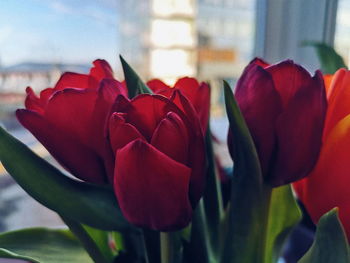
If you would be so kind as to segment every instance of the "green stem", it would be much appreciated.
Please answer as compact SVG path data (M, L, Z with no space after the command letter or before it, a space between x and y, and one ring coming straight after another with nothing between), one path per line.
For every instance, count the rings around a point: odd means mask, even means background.
M66 217L61 216L61 217L64 222L74 234L80 241L89 255L93 260L96 263L109 263L101 252L98 247L93 240L86 231L81 224L77 222Z
M183 262L183 247L182 240L181 235L182 237L182 232L180 231L176 231L178 232L167 232L169 233L162 232L160 233L161 251L161 262L164 263L178 263Z
M173 252L172 240L169 233L161 232L160 234L161 252L161 262L164 263L171 263L172 261L174 250Z

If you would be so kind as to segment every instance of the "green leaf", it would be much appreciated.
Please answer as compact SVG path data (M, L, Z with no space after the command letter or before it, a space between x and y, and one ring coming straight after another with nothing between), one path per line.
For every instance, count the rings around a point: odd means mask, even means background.
M97 228L105 230L114 230L118 231L135 230L135 228L129 224L123 216L118 206L118 204L112 189L77 181L64 175L61 171L39 157L34 153L25 145L9 134L0 127L0 160L6 169L23 189L36 200L45 206L53 210L59 214L70 218L81 223Z
M350 253L349 246L344 230L340 221L338 217L338 210L339 209L335 208L321 217L317 226L316 236L313 244L309 250L299 262L300 263L328 263L332 262L339 263L350 263Z
M36 263L48 263L71 262L82 262L86 263L93 262L83 248L79 242L72 234L69 230L51 230L43 228L34 228L30 229L26 229L0 234L0 258L6 258L27 260Z
M206 188L203 197L204 204L208 225L208 229L212 246L214 251L218 253L219 245L219 240L220 224L224 214L220 180L217 173L217 169L215 161L215 156L212 143L212 135L209 127L208 127L205 138L206 144L206 149L208 164L207 173Z
M208 225L204 208L203 199L201 199L199 203L195 209L193 214L191 230L191 237L189 245L184 252L185 262L198 262L199 258L201 263L206 263L217 262L214 253L213 254L211 243L209 239L209 234Z
M297 203L295 199L290 185L287 185L276 188L274 188L272 193L269 213L269 217L267 234L267 238L265 250L265 260L264 262L268 263L273 262L277 262L281 254L282 248L293 228L297 225L301 218L301 212Z
M110 247L109 245L109 241L111 237L111 233L97 229L90 227L86 225L83 225L84 229L95 243L108 262L113 262L114 257L117 255L117 251L113 251Z
M92 259L96 262L103 263L113 262L114 256L111 250L108 245L108 232L92 228L88 226L85 226L77 222L66 217L61 217L66 224L69 228L81 242L85 249L89 254Z
M120 54L120 59L121 61L128 90L128 95L131 100L134 97L139 94L151 94L153 93L149 88L141 79L138 75L124 59Z
M334 49L334 48L323 43L319 42L318 42L309 41L304 43L305 46L313 46L316 50L319 59L321 64L321 69L324 74L334 74L338 69L343 68L347 68L342 58Z
M266 263L277 262L283 245L294 226L299 222L301 215L289 185L273 189L263 181L259 159L252 139L247 126L233 95L232 91L228 84L224 81L224 87L226 108L231 130L233 135L234 172L232 182L230 206L228 220L224 226L224 231L228 233L224 246L224 251L221 263L234 262L246 263L255 262L264 262Z
M225 104L231 130L234 138L233 149L235 167L231 187L231 193L230 206L227 225L227 229L224 229L226 236L223 253L221 259L221 263L234 263L238 262L242 263L261 262L264 258L269 205L272 190L270 186L264 185L259 161L255 146L244 119L236 102L231 89L227 82L224 82Z

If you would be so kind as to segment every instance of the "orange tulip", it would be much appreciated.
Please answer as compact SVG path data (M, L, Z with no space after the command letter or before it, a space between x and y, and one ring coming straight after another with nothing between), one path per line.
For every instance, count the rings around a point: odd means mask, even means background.
M321 150L319 159L314 169L309 176L304 179L294 183L294 189L315 223L316 223L323 214L335 207L339 207L339 215L347 234L348 240L350 240L350 193L349 189L350 185L350 71L345 69L341 69L336 72L334 76L325 76L325 80L328 100L328 107L323 135L323 145Z

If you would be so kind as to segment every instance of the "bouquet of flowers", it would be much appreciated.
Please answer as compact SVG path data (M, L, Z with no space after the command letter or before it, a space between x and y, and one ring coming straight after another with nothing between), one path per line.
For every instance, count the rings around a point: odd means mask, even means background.
M314 243L299 262L350 262L349 244L350 232L350 197L347 191L349 183L350 115L350 72L343 68L332 75L324 75L318 70L313 77L301 66L289 60L271 65L260 59L254 59L246 68L237 83L234 94L228 83L223 82L227 117L229 121L228 146L234 165L229 174L219 175L220 169L213 148L213 137L209 126L210 85L190 77L180 78L172 88L157 79L144 83L131 67L121 58L125 79L122 83L115 79L111 68L105 60L95 60L89 74L64 73L54 87L45 89L38 96L28 86L24 109L17 110L16 115L21 124L37 138L64 169L59 169L33 153L30 149L1 128L0 133L0 160L6 169L24 190L40 203L56 212L70 229L55 229L37 228L14 231L0 234L0 258L20 259L32 262L85 262L108 263L118 262L179 263L270 263L278 261L290 234L302 217L295 195L300 199L317 227Z

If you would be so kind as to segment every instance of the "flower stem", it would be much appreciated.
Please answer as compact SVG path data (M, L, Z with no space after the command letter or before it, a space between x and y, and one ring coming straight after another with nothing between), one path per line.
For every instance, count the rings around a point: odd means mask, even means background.
M172 263L172 260L174 252L173 248L172 239L170 236L170 233L162 232L160 233L161 251L161 262L164 263Z

